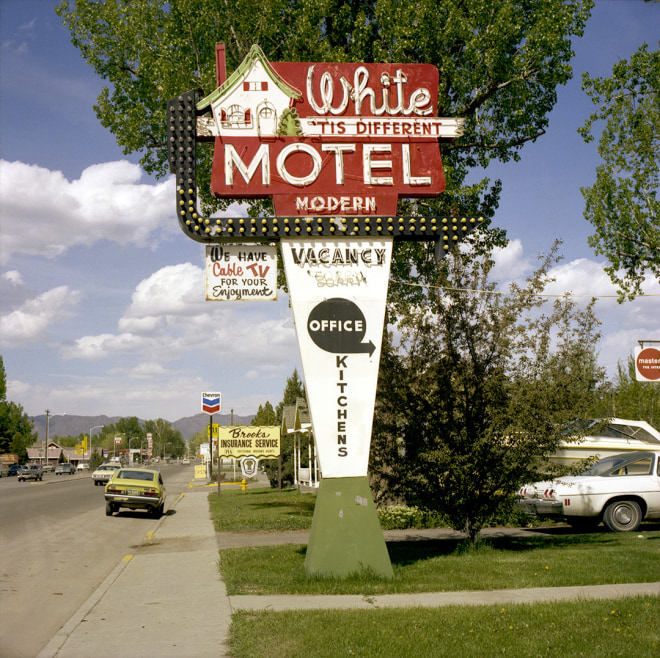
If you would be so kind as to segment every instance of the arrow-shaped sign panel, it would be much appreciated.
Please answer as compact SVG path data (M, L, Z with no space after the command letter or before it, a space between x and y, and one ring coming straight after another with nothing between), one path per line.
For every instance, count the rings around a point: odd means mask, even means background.
M306 240L282 240L281 244L311 417L323 478L367 476L367 469L391 256L392 238L337 238L333 240L310 238Z

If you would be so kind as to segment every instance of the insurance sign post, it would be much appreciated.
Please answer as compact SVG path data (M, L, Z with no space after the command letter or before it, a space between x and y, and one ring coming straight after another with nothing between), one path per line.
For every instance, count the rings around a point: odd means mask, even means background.
M386 300L393 243L401 240L432 241L441 257L482 221L474 218L425 215L397 216L399 198L437 197L445 188L440 145L462 135L463 119L437 117L438 69L428 64L292 62L270 62L258 45L253 46L236 70L226 76L224 46L216 46L217 89L200 99L194 90L182 94L168 103L169 162L177 183L177 218L187 236L207 246L207 299L222 300L268 298L275 285L266 275L275 259L265 255L265 245L280 245L290 295L321 476L305 564L307 574L343 577L366 568L388 579L393 573L368 482L367 471ZM211 179L212 193L221 199L272 199L274 216L244 217L206 217L198 211L196 184L196 142L213 142L214 152ZM228 245L236 245L244 260L234 256ZM257 245L247 252L245 244Z

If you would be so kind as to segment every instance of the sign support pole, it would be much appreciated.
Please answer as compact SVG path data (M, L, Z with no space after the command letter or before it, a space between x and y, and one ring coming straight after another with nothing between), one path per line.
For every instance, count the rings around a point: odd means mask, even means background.
M213 462L212 435L212 428L213 430L212 423L213 417L212 413L209 417L209 459L208 478L211 483L212 481Z
M382 578L392 579L393 571L370 489L367 472L393 239L388 237L360 238L338 237L334 239L313 238L282 241L282 252L291 301L321 476L305 563L307 574L343 578L357 572L370 571Z

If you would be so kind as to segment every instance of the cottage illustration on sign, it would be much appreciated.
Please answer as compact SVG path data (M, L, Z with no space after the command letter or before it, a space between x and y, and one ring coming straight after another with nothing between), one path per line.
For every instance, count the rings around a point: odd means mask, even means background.
M213 119L202 123L206 133L216 136L233 135L244 137L274 137L278 134L288 134L286 126L295 126L295 113L292 109L293 100L302 98L301 92L288 84L277 73L270 64L259 46L254 45L246 57L224 84L198 103L198 111L211 106ZM290 134L296 134L295 128L289 128ZM279 133L277 127L281 123Z

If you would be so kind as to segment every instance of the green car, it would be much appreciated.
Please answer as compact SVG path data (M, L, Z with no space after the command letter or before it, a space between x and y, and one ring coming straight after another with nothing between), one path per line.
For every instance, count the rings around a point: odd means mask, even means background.
M110 516L121 508L134 509L145 509L158 519L163 515L166 496L166 490L160 473L154 470L128 467L117 470L105 486L104 495L106 502L106 515Z

